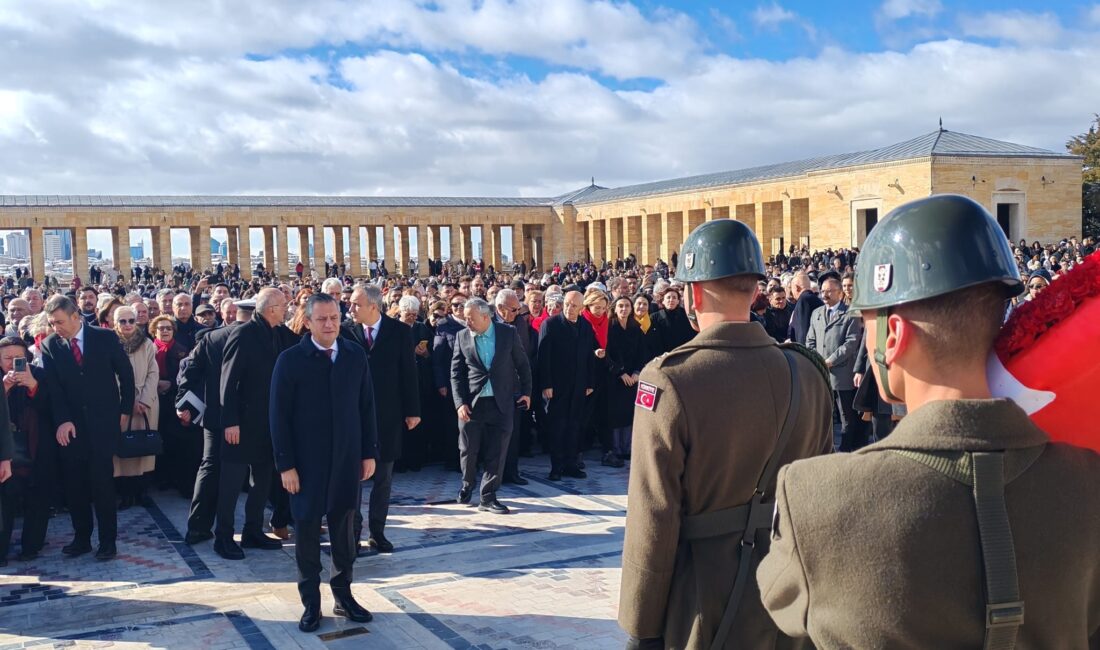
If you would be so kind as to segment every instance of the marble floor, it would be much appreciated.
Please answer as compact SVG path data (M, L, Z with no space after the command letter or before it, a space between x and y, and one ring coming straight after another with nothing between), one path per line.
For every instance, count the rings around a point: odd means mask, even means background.
M319 632L305 635L296 629L301 609L294 581L293 538L279 551L246 550L245 561L225 561L213 552L210 541L192 547L183 544L188 503L171 492L154 493L155 506L120 512L119 558L112 562L98 563L89 555L69 560L59 551L72 537L66 514L51 519L47 546L39 559L25 564L13 559L0 572L0 650L30 647L223 648L493 648L621 648L626 637L615 623L625 511L627 469L602 468L594 451L586 456L589 478L548 482L546 458L520 459L529 486L505 486L498 495L513 511L503 517L453 503L460 477L437 466L395 475L393 504L386 532L397 552L357 559L354 594L375 616L370 624L358 624L331 616L332 602L323 585L325 617Z

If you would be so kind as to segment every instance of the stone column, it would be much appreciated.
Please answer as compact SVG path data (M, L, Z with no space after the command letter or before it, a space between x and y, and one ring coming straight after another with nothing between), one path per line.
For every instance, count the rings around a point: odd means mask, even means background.
M89 278L88 274L89 268L88 259L87 230L83 227L76 227L71 229L73 234L72 240L73 248L73 274L80 278L83 283L88 283ZM40 242L38 252L44 256L44 251Z
M242 279L251 279L253 275L253 269L250 234L250 227L247 225L242 225L239 231L239 243L238 254L238 260L236 263L240 265ZM230 231L237 232L235 227Z
M230 225L226 228L227 237L226 246L226 253L225 260L227 264L231 265L235 263L240 264L240 260L238 231L236 226Z
M276 249L275 236L276 226L262 226L264 241L264 263L266 271L274 277L279 277L278 270L276 267L275 256Z
M471 238L470 227L465 225L455 225L451 227L452 245L452 252L456 250L454 239L457 235L458 246L457 244L458 257L465 263L468 263L471 258Z
M641 231L643 218L636 215L624 217L623 240L623 253L624 259L632 254L640 263L642 256L642 252L640 244L641 240Z
M29 255L31 266L31 275L35 282L39 283L43 281L45 277L45 263L43 233L43 228L35 226L28 229L29 251Z
M501 256L501 233L499 225L491 225L487 227L483 227L483 240L488 240L488 250L485 252L486 242L483 241L483 255L487 260L489 264L493 266L495 270L500 271L502 263ZM486 232L488 235L487 239L485 236Z
M210 229L208 225L191 226L191 246L192 252L191 263L196 272L203 272L211 266L211 244Z
M298 253L299 259L303 266L303 278L310 277L311 261L309 242L309 226L296 226L299 237L299 249ZM292 265L287 267L292 275L295 267Z
M404 274L408 274L408 254L409 250L408 241L408 233L406 227L402 225L396 225L390 230L394 232L394 266L389 271Z
M132 264L130 252L130 234L128 225L124 225L118 227L112 228L113 234L115 254L115 264L124 282L129 282L131 279Z
M281 222L276 227L276 232L277 268L273 271L278 278L289 278L293 273L293 265L290 264L289 251L290 251L288 234L289 228L285 223Z
M317 273L319 277L324 277L326 258L326 250L324 234L324 225L316 224L312 226L313 234L313 257L314 269Z
M334 249L333 256L335 264L342 264L346 263L345 261L347 250L345 246L344 227L342 226L333 226L334 238Z
M349 228L348 234L349 256L349 273L354 279L363 276L363 270L361 249L360 236L360 226L354 223Z
M383 225L383 259L385 267L389 273L396 273L395 258L396 249L394 235L394 226L391 219L387 218Z
M418 277L427 277L429 274L429 257L436 259L437 256L429 256L429 227L425 224L421 223L416 226L417 230L417 245Z
M377 259L377 230L375 225L368 225L363 229L364 241L364 246L366 253L366 259L365 272L369 273L370 261Z
M523 224L512 224L512 263L517 264L521 263L528 264L530 256L529 250Z
M168 225L152 229L154 248L153 254L154 260L154 266L170 274L173 265L171 251L171 229Z

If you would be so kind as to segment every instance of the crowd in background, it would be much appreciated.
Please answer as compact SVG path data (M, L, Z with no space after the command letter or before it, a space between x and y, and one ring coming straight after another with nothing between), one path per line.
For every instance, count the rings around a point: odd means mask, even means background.
M292 527L286 494L276 479L267 423L249 422L249 410L266 409L271 368L277 356L308 333L304 304L313 293L325 293L339 301L346 339L367 348L374 380L382 455L373 480L364 550L393 551L383 532L393 476L436 462L470 477L470 463L456 406L456 341L485 304L492 321L513 327L530 372L531 401L517 404L512 435L499 454L501 483L524 484L519 459L542 453L551 456L550 480L585 477L584 451L598 447L601 465L621 469L629 458L637 378L646 362L694 338L695 332L683 307L683 285L675 281L676 253L668 263L640 264L633 255L612 262L560 261L537 271L529 260L499 270L480 261L428 260L429 277L390 273L380 261L370 261L367 272L353 278L342 263L309 272L299 263L288 281L275 278L260 264L246 281L237 265L220 264L202 273L183 264L166 271L137 265L128 276L95 267L87 284L77 277L63 286L53 277L37 282L22 269L3 279L0 357L14 448L6 451L13 477L0 486L4 524L0 539L0 567L7 562L15 515L24 516L20 559L31 560L41 551L50 513L69 510L77 537L64 551L73 556L89 551L93 510L100 529L99 559L114 558L115 510L148 504L151 489L171 491L193 502L187 541L209 539L217 515L216 551L237 560L246 548L279 548ZM829 370L841 432L840 450L853 450L887 434L905 410L881 401L871 379L860 320L848 312L858 250L791 250L771 258L751 314L777 342L794 341L819 352ZM1019 242L1012 248L1029 290L1017 300L1028 300L1094 251L1095 240L1071 238L1052 244ZM92 411L118 417L120 430L157 431L164 444L155 455L119 457L117 445L60 429ZM240 488L249 484L242 545L226 542ZM67 376L72 372L118 389L112 394L91 392ZM108 356L94 349L102 332L118 343ZM225 457L227 438L240 437ZM262 531L265 504L273 511ZM357 540L365 523L356 519Z

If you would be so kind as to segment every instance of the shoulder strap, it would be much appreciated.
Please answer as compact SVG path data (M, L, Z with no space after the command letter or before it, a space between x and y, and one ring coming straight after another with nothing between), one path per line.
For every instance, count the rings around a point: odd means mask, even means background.
M972 488L984 571L986 608L984 614L985 631L984 650L1014 650L1019 628L1024 622L1024 603L1020 598L1014 544L1006 506L1004 490L1006 482L1016 477L1035 461L1046 447L1041 445L1036 447L1009 451L1006 464L1006 452L929 452L910 450L892 450L897 454L923 464L932 469Z
M798 416L801 393L796 361L793 353L784 349L783 354L788 366L791 380L790 399L782 428L772 454L758 479L753 495L744 512L744 523L741 529L741 534L738 570L731 593L715 636L710 646L711 650L718 650L724 647L749 580L751 562L755 547L755 536L757 531L770 526L770 516L762 525L763 513L770 514L774 508L774 501L763 502L764 492L776 474L781 458L790 438Z

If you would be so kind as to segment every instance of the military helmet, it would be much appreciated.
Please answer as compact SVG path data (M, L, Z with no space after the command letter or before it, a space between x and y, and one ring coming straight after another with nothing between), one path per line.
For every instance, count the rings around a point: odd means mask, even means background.
M733 219L723 218L704 223L692 231L682 247L676 270L675 279L686 283L713 280L739 275L752 275L762 279L766 276L761 246L752 231L744 224Z
M869 234L858 256L852 310L877 310L935 297L984 283L999 282L1005 285L1007 296L1018 295L1024 288L1007 239L997 222L984 207L966 196L944 194L913 201L892 210Z

